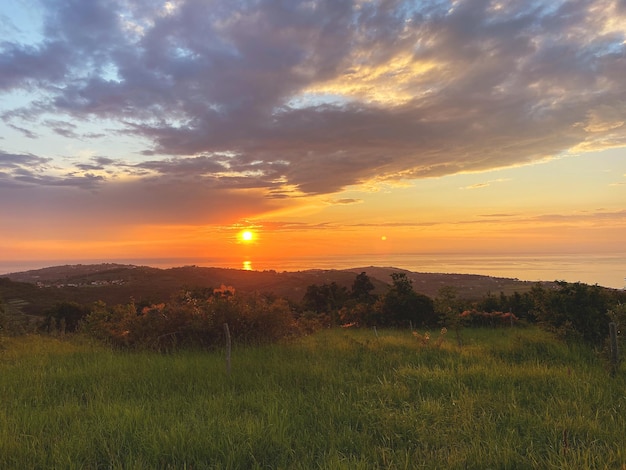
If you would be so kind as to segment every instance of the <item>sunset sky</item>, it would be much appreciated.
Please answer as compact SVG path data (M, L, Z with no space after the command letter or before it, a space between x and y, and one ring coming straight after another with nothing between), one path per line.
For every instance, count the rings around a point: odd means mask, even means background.
M172 257L277 258L404 253L626 253L626 0L519 1L269 0L3 0L0 4L0 258L7 260L66 260ZM245 241L240 234L245 229L252 233Z

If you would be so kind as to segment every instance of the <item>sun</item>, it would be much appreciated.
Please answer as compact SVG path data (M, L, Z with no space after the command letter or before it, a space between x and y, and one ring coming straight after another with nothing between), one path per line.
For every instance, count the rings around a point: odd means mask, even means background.
M239 233L241 234L239 235L242 241L247 242L251 242L254 238L254 234L252 231L248 230L245 230Z

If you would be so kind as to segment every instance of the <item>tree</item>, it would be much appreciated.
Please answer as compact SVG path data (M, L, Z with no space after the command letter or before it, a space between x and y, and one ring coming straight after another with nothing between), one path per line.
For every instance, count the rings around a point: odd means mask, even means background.
M536 321L534 314L534 304L532 296L530 292L525 292L522 294L516 291L508 299L508 310L519 318L532 322Z
M504 303L502 296L499 298L490 292L488 292L477 305L477 309L484 312L490 312L501 311L505 310Z
M365 303L370 304L375 301L375 296L371 293L375 288L369 277L366 272L362 272L356 276L351 288L350 297L360 303Z
M303 298L303 303L304 309L320 314L328 314L331 318L331 322L336 325L339 321L338 311L344 306L348 297L347 288L340 286L335 282L328 284L324 284L320 286L316 285L307 286L307 290Z
M532 291L535 302L537 319L543 324L550 327L566 337L574 333L589 343L600 345L606 337L610 318L607 312L611 307L610 299L606 290L596 285L592 286L581 283L570 283L557 281L557 288L549 291L537 288Z
M393 284L378 303L378 307L379 313L378 320L382 325L399 326L407 326L412 323L415 326L435 326L437 322L437 317L432 299L425 295L416 293L413 289L411 280L407 277L405 273L391 273Z
M45 325L50 331L53 325L63 328L68 332L72 332L76 331L81 320L89 314L90 310L89 308L74 302L59 302L47 312L47 319Z

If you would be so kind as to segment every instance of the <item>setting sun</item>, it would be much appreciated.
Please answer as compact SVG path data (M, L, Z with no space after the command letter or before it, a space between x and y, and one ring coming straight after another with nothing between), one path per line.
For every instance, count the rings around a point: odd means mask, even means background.
M626 0L542 1L393 1L375 0L275 2L263 1L38 1L0 0L0 276L27 269L96 262L169 267L205 264L240 269L246 260L257 270L343 269L379 265L411 270L440 269L450 273L471 272L533 281L554 279L623 288L626 262L626 25ZM546 263L536 271L529 260ZM116 42L85 39L114 37Z

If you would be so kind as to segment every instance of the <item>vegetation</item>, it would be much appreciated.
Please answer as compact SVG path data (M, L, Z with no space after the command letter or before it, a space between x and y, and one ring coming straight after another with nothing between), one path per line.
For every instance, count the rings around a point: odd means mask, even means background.
M465 329L463 348L446 339L439 343L419 340L406 330L379 330L377 337L371 329L331 329L286 343L234 348L231 375L225 373L223 353L186 350L175 354L131 353L109 349L73 336L71 340L40 336L8 337L0 355L0 468L293 468L432 468L621 468L626 462L623 438L626 433L625 366L609 381L604 365L589 348L559 341L550 333L533 328Z
M432 299L425 295L416 293L413 289L412 283L407 277L405 273L394 273L391 275L393 283L385 294L381 297L378 307L377 323L386 326L409 326L413 325L423 327L431 327L437 324L438 319L434 309L434 305Z
M391 273L392 283L384 294L377 296L372 293L374 286L366 273L362 272L356 276L350 292L345 288L341 288L335 283L309 286L302 302L303 309L317 314L322 314L329 325L350 324L364 326L393 326L398 327L421 326L437 326L438 318L434 308L433 300L427 296L414 291L411 280L402 272Z
M172 350L184 347L212 348L220 345L223 339L223 324L228 323L236 341L256 344L313 332L323 327L337 326L434 328L444 326L454 332L458 345L462 344L462 328L471 326L494 327L536 323L569 341L583 341L597 349L605 348L609 322L616 323L618 331L622 331L626 322L626 315L622 306L626 301L626 293L579 283L556 282L551 284L537 284L529 290L496 296L489 292L479 299L462 298L454 286L441 286L434 299L414 290L413 283L406 271L391 272L391 282L382 292L365 272L353 274L351 288L333 281L320 284L310 284L299 301L271 294L246 291L235 293L235 289L223 286L216 289L200 284L180 290L168 299L155 302L142 296L138 299L129 294L129 302L109 304L99 301L95 302L64 300L53 303L38 316L22 314L32 298L13 298L6 304L10 314L0 314L0 325L7 333L22 333L35 330L37 323L41 332L66 333L80 330L116 346L139 349ZM143 271L126 267L106 268L95 285L119 284L117 276L129 272L141 279ZM28 294L27 284L3 279L0 285ZM198 274L194 267L179 269L186 275ZM30 286L41 296L49 289ZM159 270L148 270L149 276L155 276ZM263 273L270 278L275 279L276 273ZM91 287L91 295L100 288ZM73 286L81 284L73 279Z
M59 302L46 312L46 319L43 328L49 332L52 330L58 329L64 332L76 332L81 322L90 312L90 308L75 302Z
M524 292L490 293L478 298L462 297L454 286L442 286L434 298L418 292L405 272L391 272L391 282L384 290L364 272L352 274L352 284L333 281L309 285L299 301L272 294L241 292L225 285L215 288L200 284L179 290L166 301L155 302L144 296L123 303L81 302L55 295L37 304L48 306L38 318L24 314L31 291L43 297L48 290L0 279L1 289L18 289L21 294L0 305L0 468L618 468L626 465L621 436L626 435L625 366L614 353L624 349L623 329L626 325L626 293L578 283L538 284ZM224 324L228 324L235 345L231 373L223 364ZM608 347L609 322L614 323L618 338ZM106 271L111 283L126 268Z
M223 343L223 325L228 324L237 341L248 344L257 344L265 342L272 342L297 333L297 328L288 304L285 300L259 295L235 295L234 290L224 287L207 295L204 291L196 294L188 291L168 303L139 307L131 303L125 306L119 305L109 308L103 303L97 303L89 314L84 317L81 327L83 332L116 346L170 351L176 349L194 347L212 348Z
M5 307L3 302L1 298L0 301L0 340L1 342L2 338L6 333L7 321L7 316L5 311Z
M578 283L555 282L549 289L539 283L525 293L513 292L510 296L502 293L498 296L489 293L478 300L461 299L453 286L443 286L434 299L414 291L412 283L405 273L398 272L391 274L392 282L387 291L379 296L357 292L355 286L366 285L368 279L365 273L359 274L350 293L334 284L310 285L302 306L318 314L327 315L330 324L348 323L361 326L430 327L442 325L454 330L460 343L460 328L470 326L492 327L512 325L522 321L526 324L536 323L568 340L581 340L595 347L602 347L608 333L608 324L612 321L626 329L626 315L622 306L626 301L626 292Z
M0 279L0 297L9 302L21 300L20 309L24 314L43 315L46 310L61 302L75 302L89 306L98 300L110 305L127 304L132 298L136 304L157 304L165 302L182 290L199 288L212 289L223 284L236 287L238 293L270 292L291 302L301 302L308 286L334 283L349 290L358 274L365 271L374 288L370 293L375 296L383 295L388 288L391 273L403 272L410 278L419 293L435 298L441 286L455 286L461 299L478 300L488 292L503 292L508 295L516 291L521 293L529 291L534 283L486 276L425 273L416 273L390 268L370 267L352 270L313 270L298 272L255 271L189 266L167 269L105 264L59 266L12 274ZM551 283L541 283L547 287Z

